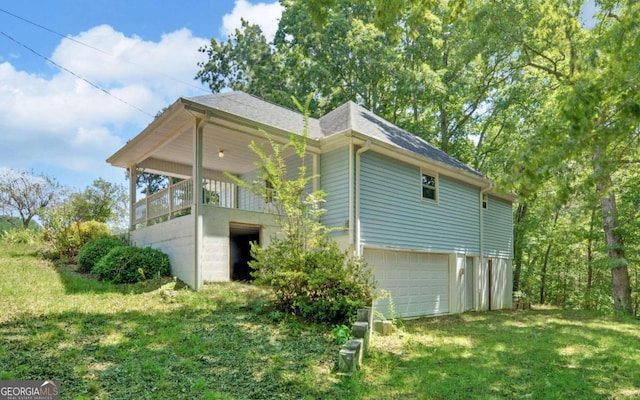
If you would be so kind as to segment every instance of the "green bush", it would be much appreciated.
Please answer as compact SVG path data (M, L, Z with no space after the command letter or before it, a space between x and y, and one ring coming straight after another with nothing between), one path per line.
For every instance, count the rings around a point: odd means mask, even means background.
M254 259L249 265L256 271L252 274L257 282L271 286L276 296L276 305L281 312L292 313L313 321L324 322L341 322L352 318L359 308L370 305L375 287L371 272L362 259L352 257L340 250L336 242L329 237L330 230L319 222L326 210L321 207L327 193L319 190L308 193L307 189L317 177L308 173L305 160L308 131L308 109L313 96L309 95L304 106L293 97L293 101L304 115L305 127L302 135L291 134L289 142L283 146L264 134L270 145L269 151L253 142L249 146L260 159L260 169L256 180L245 181L231 174L225 175L238 185L250 191L271 205L276 213L276 220L281 228L279 234L272 236L271 243L264 249L253 243L251 252ZM291 175L288 169L290 149L294 151L300 162L295 179L286 179Z
M77 259L76 258L78 271L87 273L91 271L97 262L103 257L108 254L110 250L116 247L125 246L126 244L123 240L117 237L108 237L106 238L98 238L88 241L80 250Z
M255 259L250 265L256 270L253 274L258 284L266 284L273 288L276 298L276 307L283 311L297 315L309 320L319 322L341 322L349 320L357 313L357 309L370 305L375 287L371 272L362 259L351 257L345 252L341 251L335 241L325 238L323 245L314 250L296 255L291 252L287 240L275 239L265 250L254 245L252 252Z
M80 250L87 242L93 239L110 237L111 235L109 228L105 223L94 221L85 221L87 222L70 223L62 223L50 224L47 230L43 233L45 240L51 241L56 250L60 255L68 257L72 261L74 261Z
M11 244L34 244L40 242L40 237L39 233L31 229L14 229L0 233L0 239L5 242Z
M120 246L112 249L103 257L97 262L92 270L101 280L106 280L115 283L134 283L151 279L159 278L160 276L169 275L170 271L170 263L167 255L160 250L149 248L142 248L131 246Z

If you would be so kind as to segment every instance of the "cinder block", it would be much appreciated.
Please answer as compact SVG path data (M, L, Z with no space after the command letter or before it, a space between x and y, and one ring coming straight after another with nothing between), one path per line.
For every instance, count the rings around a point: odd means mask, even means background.
M374 321L374 331L379 334L385 336L391 335L393 332L393 325L392 321L386 320L378 320Z
M352 336L356 338L364 338L367 336L368 332L368 322L355 322L352 327Z
M341 348L339 352L338 367L339 372L344 373L350 374L355 371L356 367L356 354L355 350L345 348Z
M360 368L362 364L363 357L364 339L351 339L344 344L342 348L344 349L351 350L355 351L355 358L356 368Z
M366 307L357 310L357 321L360 322L365 322L370 323L371 309L370 307Z
M365 350L368 349L370 335L369 332L369 324L366 322L355 322L352 327L351 335L355 338L359 339L363 339L364 341L363 345Z
M382 321L382 333L384 336L388 336L392 334L393 332L393 326L392 321L386 320L384 321Z

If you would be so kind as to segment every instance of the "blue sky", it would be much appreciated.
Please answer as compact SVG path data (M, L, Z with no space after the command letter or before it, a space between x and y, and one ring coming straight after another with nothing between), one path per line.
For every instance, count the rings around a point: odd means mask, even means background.
M152 119L152 115L181 96L190 96L209 93L208 89L193 79L198 70L197 63L204 58L197 50L208 43L211 38L224 39L240 22L241 17L261 25L267 35L274 35L281 9L275 0L181 0L161 1L123 0L30 0L22 2L0 1L0 168L24 169L53 177L66 186L82 190L98 177L124 184L124 171L107 165L105 159L142 130ZM46 61L43 57L49 58L72 74ZM111 97L85 81L111 92Z

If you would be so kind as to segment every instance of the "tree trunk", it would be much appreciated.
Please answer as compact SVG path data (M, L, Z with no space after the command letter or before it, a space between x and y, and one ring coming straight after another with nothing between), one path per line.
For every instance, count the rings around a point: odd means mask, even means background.
M440 105L439 108L440 115L439 116L440 140L440 150L446 153L449 153L449 148L450 136L448 130L447 109L442 105Z
M544 304L545 300L545 289L547 273L548 259L553 244L549 243L544 256L542 268L540 280L540 285L539 300L540 304Z
M594 152L593 159L593 169L597 192L600 198L600 203L602 214L603 229L607 248L612 280L612 292L615 310L630 314L632 313L632 302L631 295L630 280L627 261L625 257L623 239L619 233L617 217L616 203L611 176L604 168L606 161L604 155L604 150L602 146L597 145Z
M543 262L540 281L540 304L544 304L545 300L545 296L547 271L548 263L550 252L552 248L552 242L550 241L547 246L544 257ZM552 229L555 229L560 213L560 208L555 212L554 219Z
M594 239L593 234L595 227L595 216L596 208L593 208L591 216L589 234L588 238L587 259L588 266L587 275L587 283L586 287L588 292L592 288L593 282L593 245Z
M522 268L524 245L524 232L523 225L527 212L528 206L526 202L523 202L518 204L513 232L514 254L513 292L519 291L519 284Z

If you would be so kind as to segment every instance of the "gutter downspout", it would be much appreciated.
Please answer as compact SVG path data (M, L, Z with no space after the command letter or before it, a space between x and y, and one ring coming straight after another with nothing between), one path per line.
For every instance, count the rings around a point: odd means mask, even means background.
M479 234L480 256L480 268L483 269L485 264L484 255L484 235L483 230L484 232L483 223L483 196L487 193L493 189L493 183L492 180L487 188L481 189L480 193L479 210ZM491 305L489 300L488 308L491 310ZM490 292L491 288L489 284L488 289ZM491 296L488 297L491 299Z
M371 140L367 140L365 146L361 148L356 151L356 159L355 163L356 173L355 172L356 177L355 210L356 238L355 242L356 248L356 257L362 257L361 240L360 217L360 184L361 178L360 174L361 166L361 154L369 150L371 146Z
M349 175L348 179L349 184L348 191L348 229L349 239L348 246L355 246L355 219L354 215L355 199L355 195L354 193L355 187L354 154L354 145L352 140L349 144L348 151L349 158L348 159L348 167Z
M356 151L355 169L356 169L355 175L356 175L355 211L356 233L356 257L362 257L363 253L361 246L360 212L360 188L361 178L360 174L361 166L361 154L367 151L371 148L371 140L368 139L364 147L362 147ZM371 341L373 332L373 315L376 308L376 296L372 296L369 320L369 335L368 340Z

